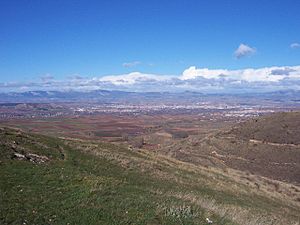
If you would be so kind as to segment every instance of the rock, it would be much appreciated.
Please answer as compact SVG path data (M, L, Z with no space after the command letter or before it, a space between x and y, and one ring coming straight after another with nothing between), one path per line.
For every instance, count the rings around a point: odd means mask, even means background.
M15 152L13 156L13 158L15 158L19 160L29 160L30 162L37 163L46 163L44 162L49 161L49 158L45 156L41 156L36 154L28 153L24 155L19 153Z
M209 224L212 224L214 222L208 218L206 218L206 222Z
M26 156L22 154L18 153L15 152L14 154L14 158L16 158L20 160L26 160Z
M37 163L43 163L50 160L49 159L49 158L45 156L41 156L36 154L28 153L26 156L26 158L32 162Z

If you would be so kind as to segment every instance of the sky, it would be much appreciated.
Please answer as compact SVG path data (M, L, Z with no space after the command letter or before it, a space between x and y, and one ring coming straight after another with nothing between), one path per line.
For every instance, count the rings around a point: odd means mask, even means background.
M294 0L230 0L211 0L207 1L193 0L144 0L108 0L86 1L72 0L0 0L0 91L23 91L37 89L83 90L106 89L141 91L189 90L198 91L242 91L246 90L261 91L288 89L300 89L300 0Z

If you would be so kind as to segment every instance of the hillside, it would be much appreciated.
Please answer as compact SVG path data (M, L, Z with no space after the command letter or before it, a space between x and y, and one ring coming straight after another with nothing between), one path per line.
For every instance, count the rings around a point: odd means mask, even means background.
M266 179L259 179L251 175L230 169L226 171L198 166L142 150L132 150L124 146L88 141L52 138L35 134L25 133L20 130L0 128L0 174L1 178L0 187L0 224L208 224L209 219L215 224L296 224L300 219L299 188L282 182L272 182ZM274 184L281 191L274 192Z
M253 174L262 176L281 181L288 182L300 185L300 112L289 112L287 113L278 113L260 117L246 121L224 131L217 131L208 135L204 138L196 135L184 140L174 143L169 146L163 146L159 151L178 159L198 165L209 166L223 168L232 168Z
M248 140L250 139L273 143L286 144L296 144L294 145L300 144L300 112L285 112L281 113L278 113L250 120L239 125L231 130L230 133L238 137L239 138Z

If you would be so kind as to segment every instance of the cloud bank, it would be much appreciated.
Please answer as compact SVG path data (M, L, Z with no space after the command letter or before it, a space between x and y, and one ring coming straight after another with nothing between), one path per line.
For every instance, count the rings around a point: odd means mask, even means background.
M161 91L197 91L207 93L223 93L262 92L281 90L300 90L300 66L292 66L255 68L250 68L235 70L199 68L192 66L183 71L181 75L166 75L150 74L135 72L126 74L116 75L102 76L90 78L85 78L81 76L71 77L65 80L55 80L49 74L47 78L34 82L16 82L0 83L0 89L2 92L13 91L48 90L70 90L85 91L102 89L107 90L140 91L140 92Z

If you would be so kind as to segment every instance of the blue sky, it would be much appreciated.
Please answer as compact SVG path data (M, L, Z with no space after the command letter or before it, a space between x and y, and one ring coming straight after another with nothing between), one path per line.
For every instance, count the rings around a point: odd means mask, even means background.
M233 1L167 0L137 1L129 0L90 1L26 0L0 0L0 83L36 81L43 77L47 77L52 80L65 80L76 75L89 79L95 78L100 79L104 76L121 75L137 72L144 74L178 76L182 76L183 72L191 67L202 68L232 70L238 70L247 68L282 67L300 65L300 49L298 45L300 41L300 0L272 0Z

